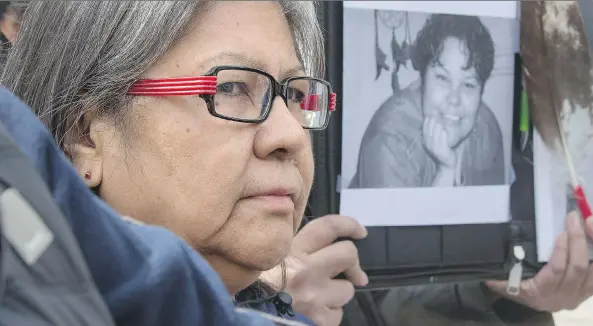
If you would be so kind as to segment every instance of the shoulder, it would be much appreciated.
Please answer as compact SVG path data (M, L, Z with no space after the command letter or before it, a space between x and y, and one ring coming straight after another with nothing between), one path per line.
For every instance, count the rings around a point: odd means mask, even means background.
M377 110L371 119L364 133L361 143L361 154L369 159L375 160L382 159L399 160L398 156L407 155L412 155L422 149L422 140L421 129L423 120L421 110L413 100L412 94L405 91L400 94L390 96ZM406 152L410 152L407 154L402 154Z
M392 132L399 129L396 127L409 123L421 125L422 121L422 112L420 104L420 96L418 87L411 86L403 90L400 94L395 94L386 99L379 107L375 113L369 125L376 126L381 130L387 132Z
M363 144L372 141L387 141L388 139L407 142L413 141L420 138L422 122L423 121L420 99L419 87L412 85L405 89L400 94L395 94L386 99L379 107L374 114L365 131L363 139Z
M501 129L497 118L488 106L484 103L482 103L478 111L475 124L474 129L470 138L470 142L473 148L472 152L478 151L482 154L478 155L484 162L484 164L488 164L503 151L503 142Z
M476 118L476 131L483 137L500 139L502 138L502 134L498 120L488 105L482 102Z
M355 188L359 187L372 188L411 186L420 186L430 179L432 159L427 155L422 142L422 131L423 115L420 103L420 87L415 83L398 94L390 96L386 101L382 103L373 116L365 131L360 145L359 158L356 175L350 187Z

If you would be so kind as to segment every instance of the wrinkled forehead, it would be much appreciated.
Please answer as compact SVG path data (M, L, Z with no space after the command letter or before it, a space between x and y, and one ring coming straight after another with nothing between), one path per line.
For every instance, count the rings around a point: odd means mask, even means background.
M217 1L209 3L207 7L197 19L188 32L168 53L147 72L147 78L158 77L193 76L200 75L210 70L213 66L226 65L235 65L261 69L279 79L291 76L303 74L303 68L301 63L298 59L290 27L279 3L262 1L246 2Z

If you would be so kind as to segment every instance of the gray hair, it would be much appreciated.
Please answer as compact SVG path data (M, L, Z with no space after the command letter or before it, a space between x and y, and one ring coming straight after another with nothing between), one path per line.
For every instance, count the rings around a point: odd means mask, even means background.
M31 107L53 133L60 146L64 149L64 141L76 130L76 125L87 111L116 118L121 122L121 112L129 103L131 97L126 95L128 88L154 63L188 32L191 24L203 10L204 1L34 1L28 6L17 41L10 53L2 78L2 83ZM324 72L324 54L322 34L316 17L315 4L310 1L280 1L282 7L292 32L297 54L307 73L320 77Z

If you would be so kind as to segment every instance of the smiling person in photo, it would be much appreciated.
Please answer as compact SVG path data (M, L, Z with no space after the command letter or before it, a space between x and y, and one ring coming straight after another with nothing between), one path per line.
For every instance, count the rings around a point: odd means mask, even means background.
M485 85L491 75L494 64L494 43L489 31L477 17L433 14L427 20L416 39L412 56L413 66L421 77L399 93L388 98L375 113L364 134L360 150L357 170L349 188L447 187L460 186L496 185L505 184L505 172L502 134L496 118L490 109L482 100Z

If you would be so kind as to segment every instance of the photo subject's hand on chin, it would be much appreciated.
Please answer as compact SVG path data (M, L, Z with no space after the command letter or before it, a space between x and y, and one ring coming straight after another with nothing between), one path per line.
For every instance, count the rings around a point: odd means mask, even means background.
M555 312L562 310L573 310L593 295L593 266L589 261L589 257L587 245L587 236L593 239L593 219L589 219L586 224L586 231L582 226L581 217L574 212L567 217L566 229L557 240L552 254L546 266L542 268L534 278L522 282L520 294L516 297L507 295L506 291L507 281L487 281L487 286L497 295L540 311Z
M422 131L424 147L428 152L437 162L437 174L432 185L436 187L447 186L453 186L455 178L455 171L457 163L457 156L453 149L449 147L449 139L448 134L443 125L437 122L435 118L430 116L425 118Z
M360 267L357 249L352 241L342 241L334 242L339 238L363 239L367 234L366 229L355 220L348 217L337 215L328 215L313 220L300 230L293 240L293 244L290 254L285 260L287 272L287 282L285 291L293 297L293 307L296 312L303 314L320 326L338 326L342 320L343 312L342 307L353 298L355 290L353 286L365 286L368 282L368 277ZM277 267L261 275L264 279L279 287L281 280L281 269ZM346 279L334 279L338 274L345 273Z

